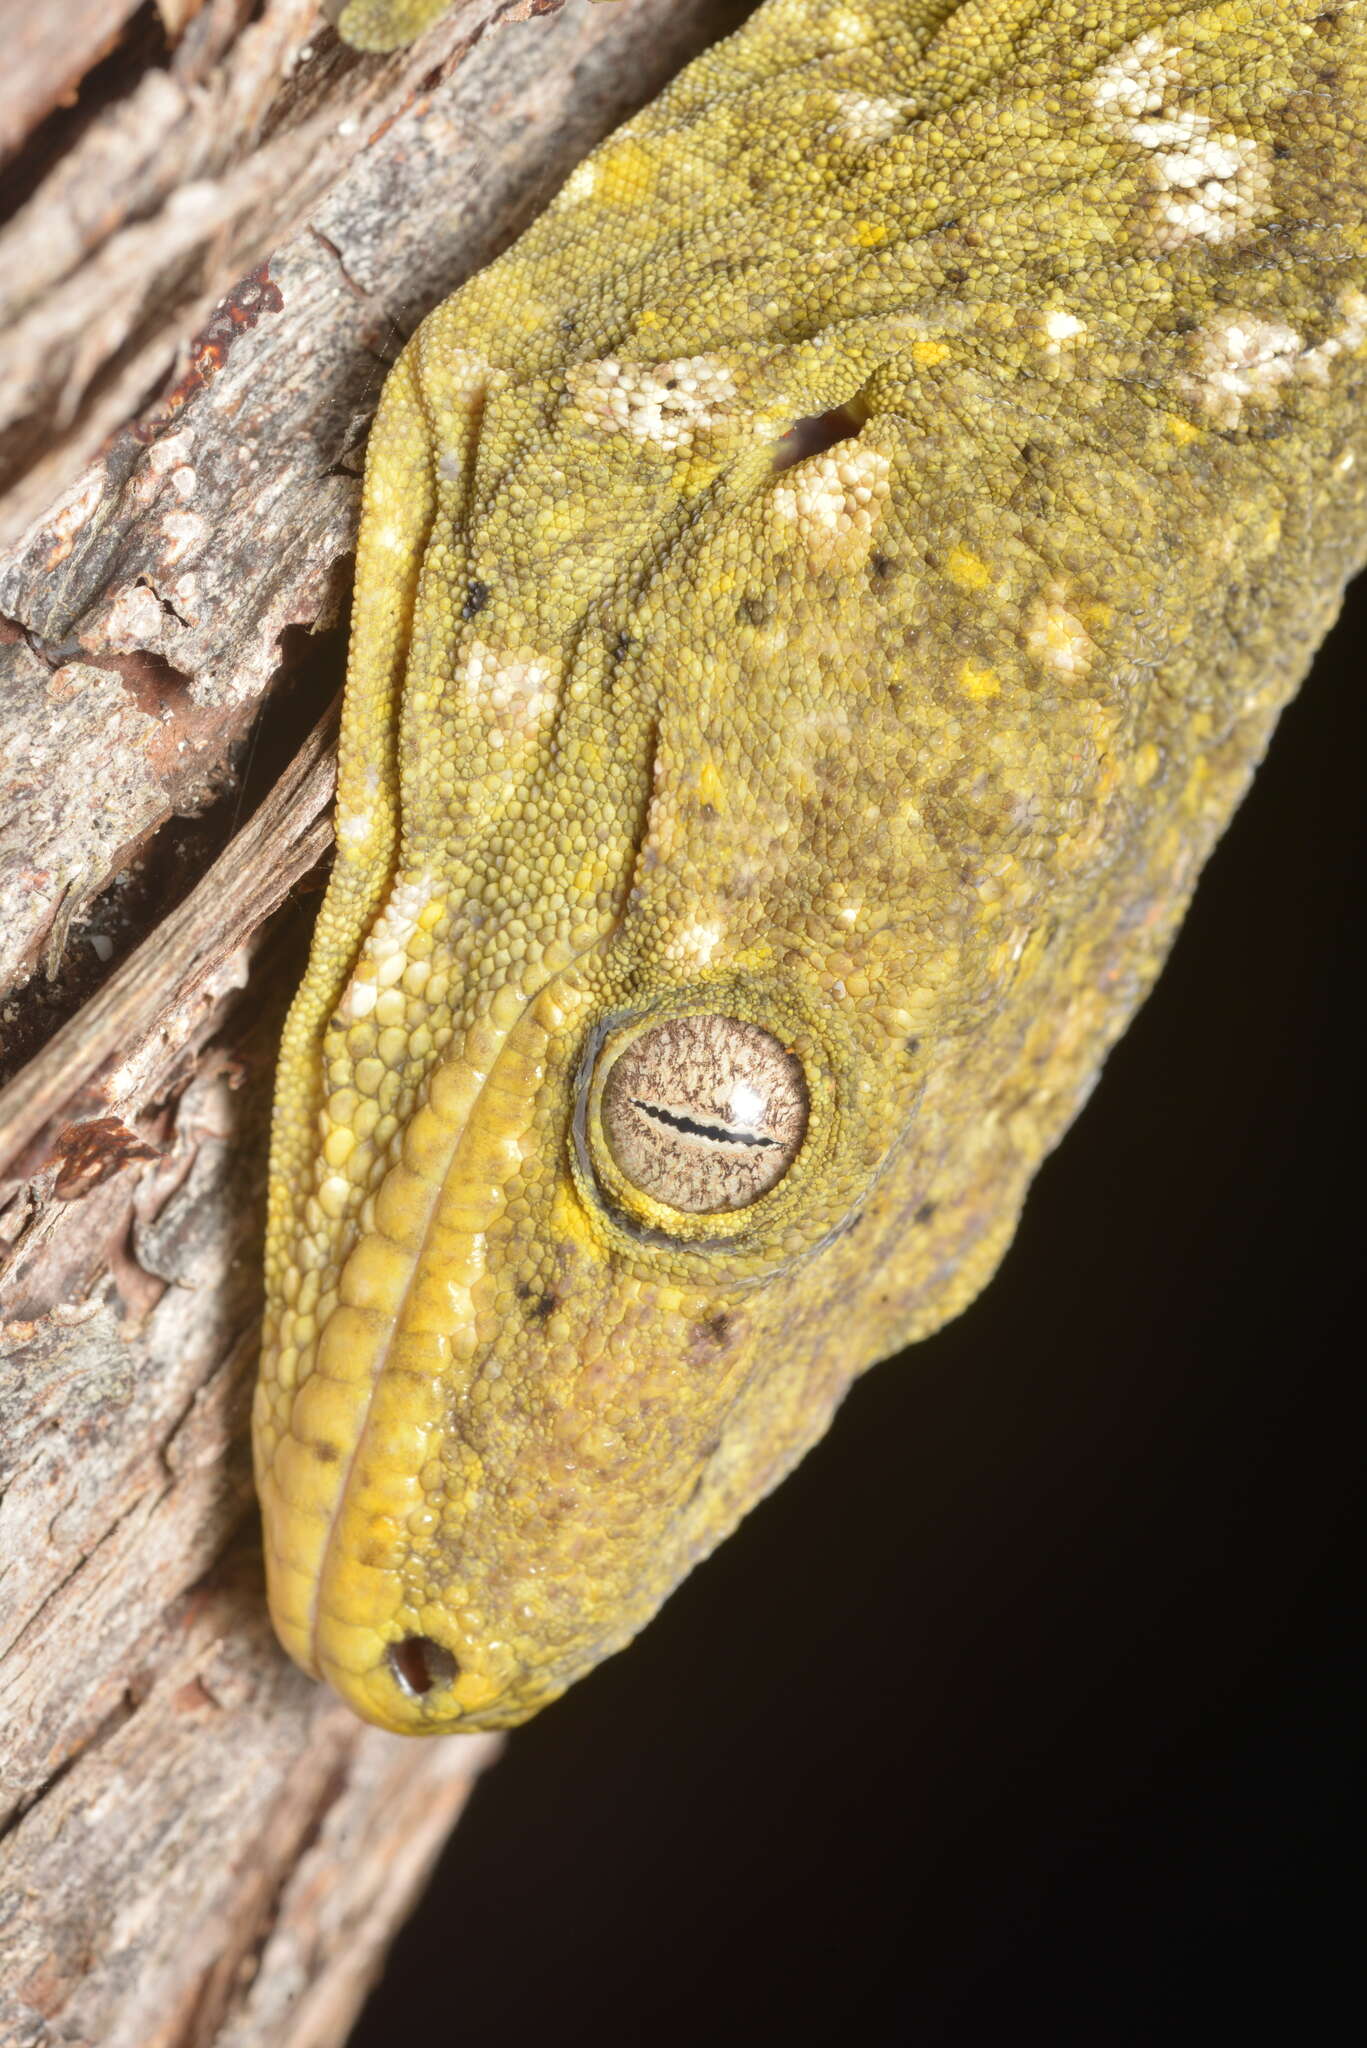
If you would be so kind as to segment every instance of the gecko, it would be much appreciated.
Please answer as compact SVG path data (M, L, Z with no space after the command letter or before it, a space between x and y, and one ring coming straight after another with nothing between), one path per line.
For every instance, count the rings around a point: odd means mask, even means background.
M587 158L521 240L426 318L388 375L368 449L339 770L335 864L280 1055L270 1171L265 1330L253 1425L271 1610L285 1649L372 1723L415 1736L518 1724L618 1649L824 1431L853 1379L962 1311L1000 1263L1029 1187L1160 968L1201 870L1367 550L1367 12L1354 0L770 0ZM367 6L401 36L425 10Z

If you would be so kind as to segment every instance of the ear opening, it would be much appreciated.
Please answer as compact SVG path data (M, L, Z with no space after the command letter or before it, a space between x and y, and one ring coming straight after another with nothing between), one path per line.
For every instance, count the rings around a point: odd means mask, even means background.
M773 472L781 472L814 455L822 453L842 441L857 437L869 415L862 398L858 396L819 414L801 417L788 428L774 446Z

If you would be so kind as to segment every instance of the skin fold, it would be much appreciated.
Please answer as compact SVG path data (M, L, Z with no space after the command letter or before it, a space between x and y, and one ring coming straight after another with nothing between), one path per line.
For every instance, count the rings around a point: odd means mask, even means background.
M335 868L280 1058L255 1444L274 1619L288 1651L374 1723L422 1734L518 1723L619 1647L822 1432L854 1376L963 1309L1001 1260L1029 1184L1160 968L1193 886L1363 556L1367 342L1367 22L1362 5L1315 0L849 0L773 0L583 164L523 240L426 319L389 376L370 444L341 759ZM769 1186L736 1205L707 1208L714 1158L732 1196L760 1180L758 1104L777 1074ZM631 1174L704 1205L676 1208Z

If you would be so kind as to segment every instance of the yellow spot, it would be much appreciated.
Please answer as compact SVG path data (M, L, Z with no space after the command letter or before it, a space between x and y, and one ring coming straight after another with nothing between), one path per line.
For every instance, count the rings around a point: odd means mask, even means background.
M854 223L854 239L859 246L872 249L886 240L888 231L883 223L867 220Z
M1192 765L1182 796L1183 807L1190 815L1198 812L1203 806L1210 774L1210 765L1205 756L1199 756Z
M917 366L923 368L934 367L951 355L951 350L948 344L942 341L925 339L916 342L912 345L911 352L912 359Z
M698 778L698 793L701 802L718 812L724 808L724 786L721 775L714 762L708 759L702 765Z
M551 1230L554 1238L570 1240L581 1248L598 1256L599 1248L585 1212L570 1187L562 1181L557 1186L552 1207Z
M1167 431L1179 446L1185 446L1202 438L1203 432L1201 428L1177 415L1167 414L1165 421Z
M970 659L965 661L960 671L959 682L963 693L974 701L985 701L999 694L1001 687L1000 676L990 667L981 666Z
M1159 768L1161 757L1158 747L1153 742L1144 742L1137 751L1132 766L1132 777L1136 786L1143 788L1151 781Z
M655 182L656 168L652 154L634 139L624 138L604 149L595 160L597 175L594 198L604 205L635 205L648 196Z
M989 586L991 579L990 571L985 563L968 549L957 543L949 551L945 564L946 572L954 582L967 589L981 590Z

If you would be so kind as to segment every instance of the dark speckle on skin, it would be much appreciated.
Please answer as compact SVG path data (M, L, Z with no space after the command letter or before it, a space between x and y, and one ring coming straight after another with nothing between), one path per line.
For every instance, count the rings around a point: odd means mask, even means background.
M490 594L489 587L481 581L473 580L468 585L461 611L462 619L467 621L475 617L486 607Z
M553 1291L541 1292L525 1281L517 1281L514 1292L518 1300L529 1305L527 1310L528 1320L535 1322L543 1321L550 1316L559 1305L560 1297Z
M914 1222L918 1225L923 1225L931 1221L936 1213L938 1205L933 1201L924 1201L914 1213Z

